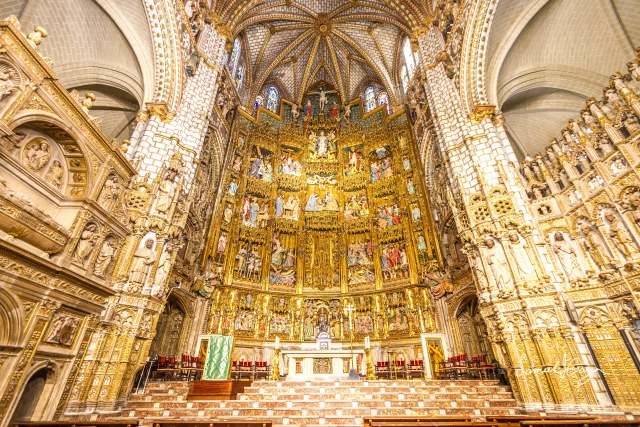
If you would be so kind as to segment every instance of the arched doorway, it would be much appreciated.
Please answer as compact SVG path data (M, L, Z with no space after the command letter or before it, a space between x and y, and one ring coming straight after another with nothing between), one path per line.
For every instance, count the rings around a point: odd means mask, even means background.
M455 320L457 324L462 351L470 357L481 355L486 355L493 358L491 346L487 338L487 332L485 323L480 314L478 308L478 301L475 295L470 295L462 300L455 313Z
M42 418L47 407L54 387L55 379L55 374L53 369L46 366L35 371L25 385L11 418L11 422L37 420Z
M185 324L186 311L178 300L170 296L166 306L158 321L156 332L151 348L151 357L158 355L170 357L175 356L182 350L180 346Z

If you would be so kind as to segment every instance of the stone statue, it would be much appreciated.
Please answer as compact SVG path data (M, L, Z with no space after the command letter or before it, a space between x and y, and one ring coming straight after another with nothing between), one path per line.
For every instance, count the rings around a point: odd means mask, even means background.
M516 271L522 280L528 281L536 278L536 273L529 254L526 248L526 242L522 239L518 233L514 231L509 234L509 240L508 251L514 261L516 267Z
M25 147L24 162L31 170L37 171L43 168L49 161L51 157L51 150L48 142L39 139L29 142Z
M0 70L0 100L6 96L17 90L18 74L16 70L12 68L7 67Z
M164 180L160 184L158 188L158 193L156 207L156 211L161 214L165 214L168 212L172 202L175 191L174 184L174 180L177 172L169 170Z
M486 247L485 256L493 277L496 286L501 296L507 296L513 291L513 281L505 254L501 245L496 243L494 239L488 236L485 240Z
M553 236L552 250L556 255L563 270L568 280L571 281L585 279L586 277L581 267L575 250L569 241L566 240L562 232L558 231Z
M48 171L45 176L45 179L58 190L62 187L64 176L64 170L60 161L54 160Z
M623 254L627 259L630 258L638 252L634 243L630 236L626 227L612 211L608 211L604 214L604 218L608 221L609 225L608 233L619 252Z
M630 211L630 216L632 220L637 224L635 225L640 225L640 195L637 191L633 193L629 194L621 204L626 210Z
M152 291L151 291L153 295L159 295L164 287L165 283L167 279L172 266L171 260L173 252L173 246L169 244L162 253L157 269L153 285Z
M97 231L98 229L96 225L92 223L86 225L80 236L80 238L76 247L74 255L74 258L84 264L87 258L90 254L94 247L99 236Z
M109 210L113 205L118 196L119 192L119 181L118 177L114 174L110 174L105 181L103 185L103 188L98 198L98 202L104 209Z
M593 231L591 226L587 223L583 223L580 228L583 235L583 245L595 263L600 269L605 270L611 264L611 260L607 253L607 252L599 238Z
M96 259L94 267L94 274L100 277L104 277L105 273L110 265L114 257L116 249L115 244L115 239L112 237L107 237L103 243L100 251Z
M479 286L480 291L484 291L488 288L487 283L486 274L482 265L482 262L476 250L470 250L468 253L468 260L470 268Z
M131 266L131 271L129 279L133 283L144 284L151 266L155 260L155 254L153 250L154 241L152 238L148 238L144 243L143 247L138 248L134 254Z

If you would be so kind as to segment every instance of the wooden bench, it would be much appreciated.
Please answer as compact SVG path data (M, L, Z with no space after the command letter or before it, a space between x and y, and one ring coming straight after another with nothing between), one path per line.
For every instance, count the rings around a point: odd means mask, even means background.
M99 421L20 421L11 423L12 427L87 427L137 427L139 424L137 420L115 421L117 420L103 420Z
M272 420L235 420L215 419L206 421L188 420L171 420L166 419L162 420L156 420L152 421L152 427L272 427Z
M402 421L388 422L380 422L372 421L370 425L372 427L502 427L499 423L495 422L473 421L435 421L413 422Z
M382 423L386 422L393 423L397 422L406 423L421 423L444 422L470 422L474 420L473 416L457 415L435 415L431 416L380 416L364 417L363 419L364 427L372 427L372 423Z
M501 424L506 427L513 426L520 426L522 421L540 421L547 420L551 421L574 420L590 421L595 419L597 417L580 415L568 415L564 416L562 415L552 416L530 415L522 414L520 415L498 415L494 416L490 415L485 416L486 420L500 423Z
M542 420L521 421L519 426L526 427L540 427L545 426L568 427L582 426L589 427L602 427L625 426L640 427L640 420L612 420L592 419L588 420L576 419L569 420L569 419L562 420L556 419L544 419Z

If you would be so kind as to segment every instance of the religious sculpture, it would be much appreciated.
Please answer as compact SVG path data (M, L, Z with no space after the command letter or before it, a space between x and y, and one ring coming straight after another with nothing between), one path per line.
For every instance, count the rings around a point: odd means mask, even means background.
M147 238L144 242L143 246L137 249L134 254L131 266L131 272L129 276L130 283L140 284L144 284L150 269L155 260L155 252L153 251L154 241L152 238Z
M94 274L99 277L104 277L108 268L111 264L115 255L116 249L116 245L115 238L111 237L107 237L102 244L100 251L96 259L94 266Z
M103 188L98 198L98 202L105 210L110 210L118 196L120 188L119 187L119 180L116 174L110 174L105 181L103 185Z
M486 247L485 254L485 258L491 272L494 283L497 288L499 296L506 297L510 295L513 290L513 281L510 270L509 265L501 245L495 241L492 237L486 237L485 242Z
M516 267L515 271L521 280L528 281L536 278L536 273L531 259L526 247L526 243L517 232L513 231L509 233L508 251L512 258Z
M300 115L300 106L294 103L291 108L292 119L292 123L294 124L297 123L298 120Z
M575 250L569 241L565 239L564 234L560 231L556 231L553 237L552 250L556 255L565 274L567 279L570 281L586 279L586 277L580 265L577 254Z
M583 223L580 227L583 237L582 242L584 247L589 254L596 265L602 270L607 270L611 264L611 259L608 254L600 239L592 229L592 227L587 223Z
M343 108L344 108L344 112L343 117L347 125L351 123L351 110L352 106L349 104L345 104Z
M156 205L156 211L161 214L166 214L169 210L175 194L175 182L174 182L176 175L176 171L169 170L164 178L160 184L158 188L158 193Z
M18 89L19 77L17 71L13 68L7 65L2 67L0 63L0 101L5 97L9 95Z
M159 296L164 288L165 284L172 266L173 245L167 244L165 249L162 254L159 261L152 287L151 292L153 296Z
M49 168L48 172L46 173L45 178L49 183L59 190L62 186L64 178L64 170L60 161L54 160Z
M81 234L77 245L74 254L74 258L78 261L83 264L86 262L88 257L92 251L94 247L99 236L98 231L98 227L93 223L88 223L85 227Z
M48 142L40 139L35 139L26 144L24 148L24 160L26 165L32 170L37 171L43 168L49 161L51 157L51 150Z
M630 259L638 253L638 251L633 241L630 236L626 227L612 211L607 211L604 215L605 220L609 223L608 233L617 249L620 253L624 255L626 259Z

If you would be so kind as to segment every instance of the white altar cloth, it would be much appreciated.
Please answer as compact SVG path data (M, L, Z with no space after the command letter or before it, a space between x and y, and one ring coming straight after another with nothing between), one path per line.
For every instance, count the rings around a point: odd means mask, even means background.
M332 379L348 379L349 375L350 361L352 366L355 366L359 373L362 374L366 372L366 363L363 349L354 349L353 352L348 349L330 349L324 350L304 349L290 349L282 350L282 354L284 358L287 368L287 381L294 381L315 380ZM359 360L359 366L356 366Z

